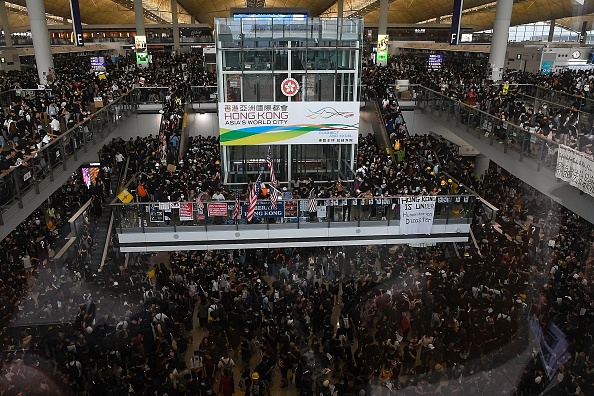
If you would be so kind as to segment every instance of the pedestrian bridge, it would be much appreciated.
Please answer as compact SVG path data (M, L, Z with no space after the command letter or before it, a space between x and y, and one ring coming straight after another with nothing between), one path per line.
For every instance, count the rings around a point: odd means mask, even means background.
M122 252L139 252L292 247L397 244L412 244L416 246L427 246L442 242L467 242L469 237L471 218L475 202L475 195L457 195L453 196L403 198L412 204L406 205L408 209L401 207L402 197L331 199L317 199L317 211L309 213L308 200L287 200L278 202L275 209L269 201L258 201L254 220L250 224L245 220L246 203L240 204L241 213L237 220L233 218L235 201L198 203L194 202L175 202L114 204L119 245ZM422 199L434 202L432 215L428 209L431 205L422 204ZM414 204L418 200L419 205Z

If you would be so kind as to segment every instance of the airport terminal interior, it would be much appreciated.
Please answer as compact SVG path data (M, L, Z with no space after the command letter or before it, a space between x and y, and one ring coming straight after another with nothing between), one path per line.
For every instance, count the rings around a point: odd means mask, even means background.
M0 395L297 396L479 395L483 396L594 395L594 0L284 0L52 0L0 0Z

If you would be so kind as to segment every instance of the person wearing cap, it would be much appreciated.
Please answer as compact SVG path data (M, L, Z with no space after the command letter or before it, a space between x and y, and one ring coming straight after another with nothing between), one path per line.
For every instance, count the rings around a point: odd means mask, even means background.
M259 396L270 395L270 393L264 382L260 380L260 376L258 372L254 372L251 377L251 381L246 390L245 396Z

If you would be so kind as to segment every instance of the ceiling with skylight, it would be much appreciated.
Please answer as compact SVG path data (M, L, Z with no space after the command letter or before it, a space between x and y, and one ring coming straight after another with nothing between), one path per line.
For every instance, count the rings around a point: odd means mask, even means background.
M180 23L189 23L193 21L212 25L214 17L228 17L230 8L237 7L309 7L313 16L336 16L338 8L335 0L178 0L178 14ZM511 26L555 19L557 24L572 30L579 30L584 19L589 22L589 30L594 16L594 0L514 0ZM447 24L451 22L453 0L389 0L388 22L409 24L426 23L438 23ZM135 24L133 0L80 0L82 23L90 25L103 25L107 24L128 25ZM462 21L463 25L472 27L476 32L492 28L497 1L483 0L465 0ZM379 0L344 0L344 17L364 17L366 24L377 24L379 20ZM171 0L143 0L145 23L171 24ZM49 23L56 24L69 23L70 13L69 0L44 0ZM10 23L14 30L27 29L28 23L26 8L26 0L11 0L7 5Z

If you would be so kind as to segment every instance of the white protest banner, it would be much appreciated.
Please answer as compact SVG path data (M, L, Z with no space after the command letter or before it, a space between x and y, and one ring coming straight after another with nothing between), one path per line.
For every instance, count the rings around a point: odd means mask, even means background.
M560 179L567 182L571 185L588 194L594 197L594 161L590 156L564 145L560 145L558 151L558 156L555 176Z
M436 196L416 196L414 197L400 197L400 233L404 235L415 234L431 234L434 216L436 201Z

